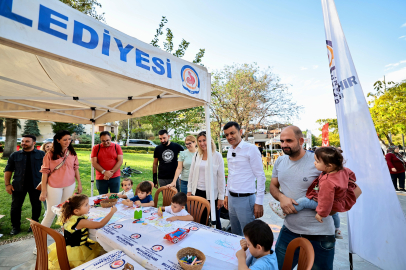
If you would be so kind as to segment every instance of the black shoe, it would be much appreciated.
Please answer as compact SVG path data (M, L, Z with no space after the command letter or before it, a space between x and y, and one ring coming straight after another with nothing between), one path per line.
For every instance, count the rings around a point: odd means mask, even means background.
M397 192L401 191L397 188L395 188L395 191Z
M399 191L402 192L406 192L406 190L404 188L400 188Z
M19 228L17 229L18 228L13 228L11 232L10 231L10 235L15 235L19 234L21 230Z
M30 226L29 229L28 228L27 232L30 233L32 232L32 228Z

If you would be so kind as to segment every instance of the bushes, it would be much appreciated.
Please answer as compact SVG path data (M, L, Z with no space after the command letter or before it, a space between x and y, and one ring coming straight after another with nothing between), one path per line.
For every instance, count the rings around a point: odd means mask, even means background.
M132 147L122 147L123 154L124 153L131 153L148 154L153 154L154 152L154 148L133 147ZM73 148L77 151L91 151L91 147L85 147L87 148L79 147L75 147ZM133 149L128 149L128 148L132 148ZM76 146L78 146L77 144Z

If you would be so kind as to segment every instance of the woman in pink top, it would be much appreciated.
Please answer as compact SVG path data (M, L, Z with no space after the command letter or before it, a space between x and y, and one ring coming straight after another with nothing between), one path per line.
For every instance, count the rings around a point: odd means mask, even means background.
M80 179L78 158L74 149L71 143L72 142L71 135L68 131L60 131L54 135L53 148L43 157L43 164L41 168L42 176L42 189L40 197L41 202L46 200L48 206L51 207L59 204L65 201L71 196L73 195L75 187L75 177L78 182L78 193L82 193L82 187ZM41 224L47 227L51 226L56 215L51 211L47 211L46 215Z

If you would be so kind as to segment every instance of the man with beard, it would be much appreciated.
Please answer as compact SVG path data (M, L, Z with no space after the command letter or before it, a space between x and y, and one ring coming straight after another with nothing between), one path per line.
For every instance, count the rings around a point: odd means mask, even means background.
M36 137L32 135L23 135L21 143L22 150L12 153L4 170L4 175L6 190L12 197L11 212L10 212L12 227L11 236L20 233L21 217L21 211L27 192L29 195L30 201L32 208L32 214L31 219L39 222L42 207L39 199L41 191L35 189L41 181L42 174L40 172L45 152L35 149ZM13 172L14 172L12 185L10 182ZM32 231L30 226L28 232Z
M120 189L120 174L121 176L120 168L123 162L123 153L120 145L111 142L111 136L110 132L106 131L102 131L100 134L100 138L101 144L95 145L92 150L91 156L91 160L92 164L96 171L96 186L100 194L114 193L118 193Z
M242 140L242 131L238 123L234 122L229 122L224 126L223 130L227 140L231 146L228 151L227 155L228 167L228 175L226 195L224 202L225 208L229 210L229 214L232 233L242 236L245 225L263 216L263 203L266 179L263 168L261 155L255 145L246 142Z
M316 214L315 210L307 209L297 212L292 204L298 205L295 200L305 196L308 188L321 172L316 169L315 164L314 153L304 150L302 146L304 142L303 136L301 130L295 126L288 126L282 132L280 138L282 150L286 155L279 157L276 161L273 170L272 178L270 186L270 192L274 198L280 202L280 206L287 215L285 219L278 238L275 249L279 269L282 269L285 255L288 244L294 239L298 237L302 237L307 239L312 243L315 254L314 264L312 269L321 269L326 270L333 269L334 254L335 250L334 224L331 216L329 216L320 223L315 219ZM292 267L296 266L298 259L298 254L295 255Z
M154 151L153 172L153 181L155 188L158 188L158 183L159 181L159 186L163 187L169 184L171 184L174 178L176 170L178 166L178 153L184 150L181 145L169 141L170 136L166 130L160 130L158 133L161 145L157 146ZM179 192L179 178L176 184L176 188Z

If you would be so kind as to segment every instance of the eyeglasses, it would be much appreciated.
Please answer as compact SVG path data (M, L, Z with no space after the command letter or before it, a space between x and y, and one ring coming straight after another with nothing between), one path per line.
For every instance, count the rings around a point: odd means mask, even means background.
M193 142L192 142L184 144L187 146L189 146L193 144Z

